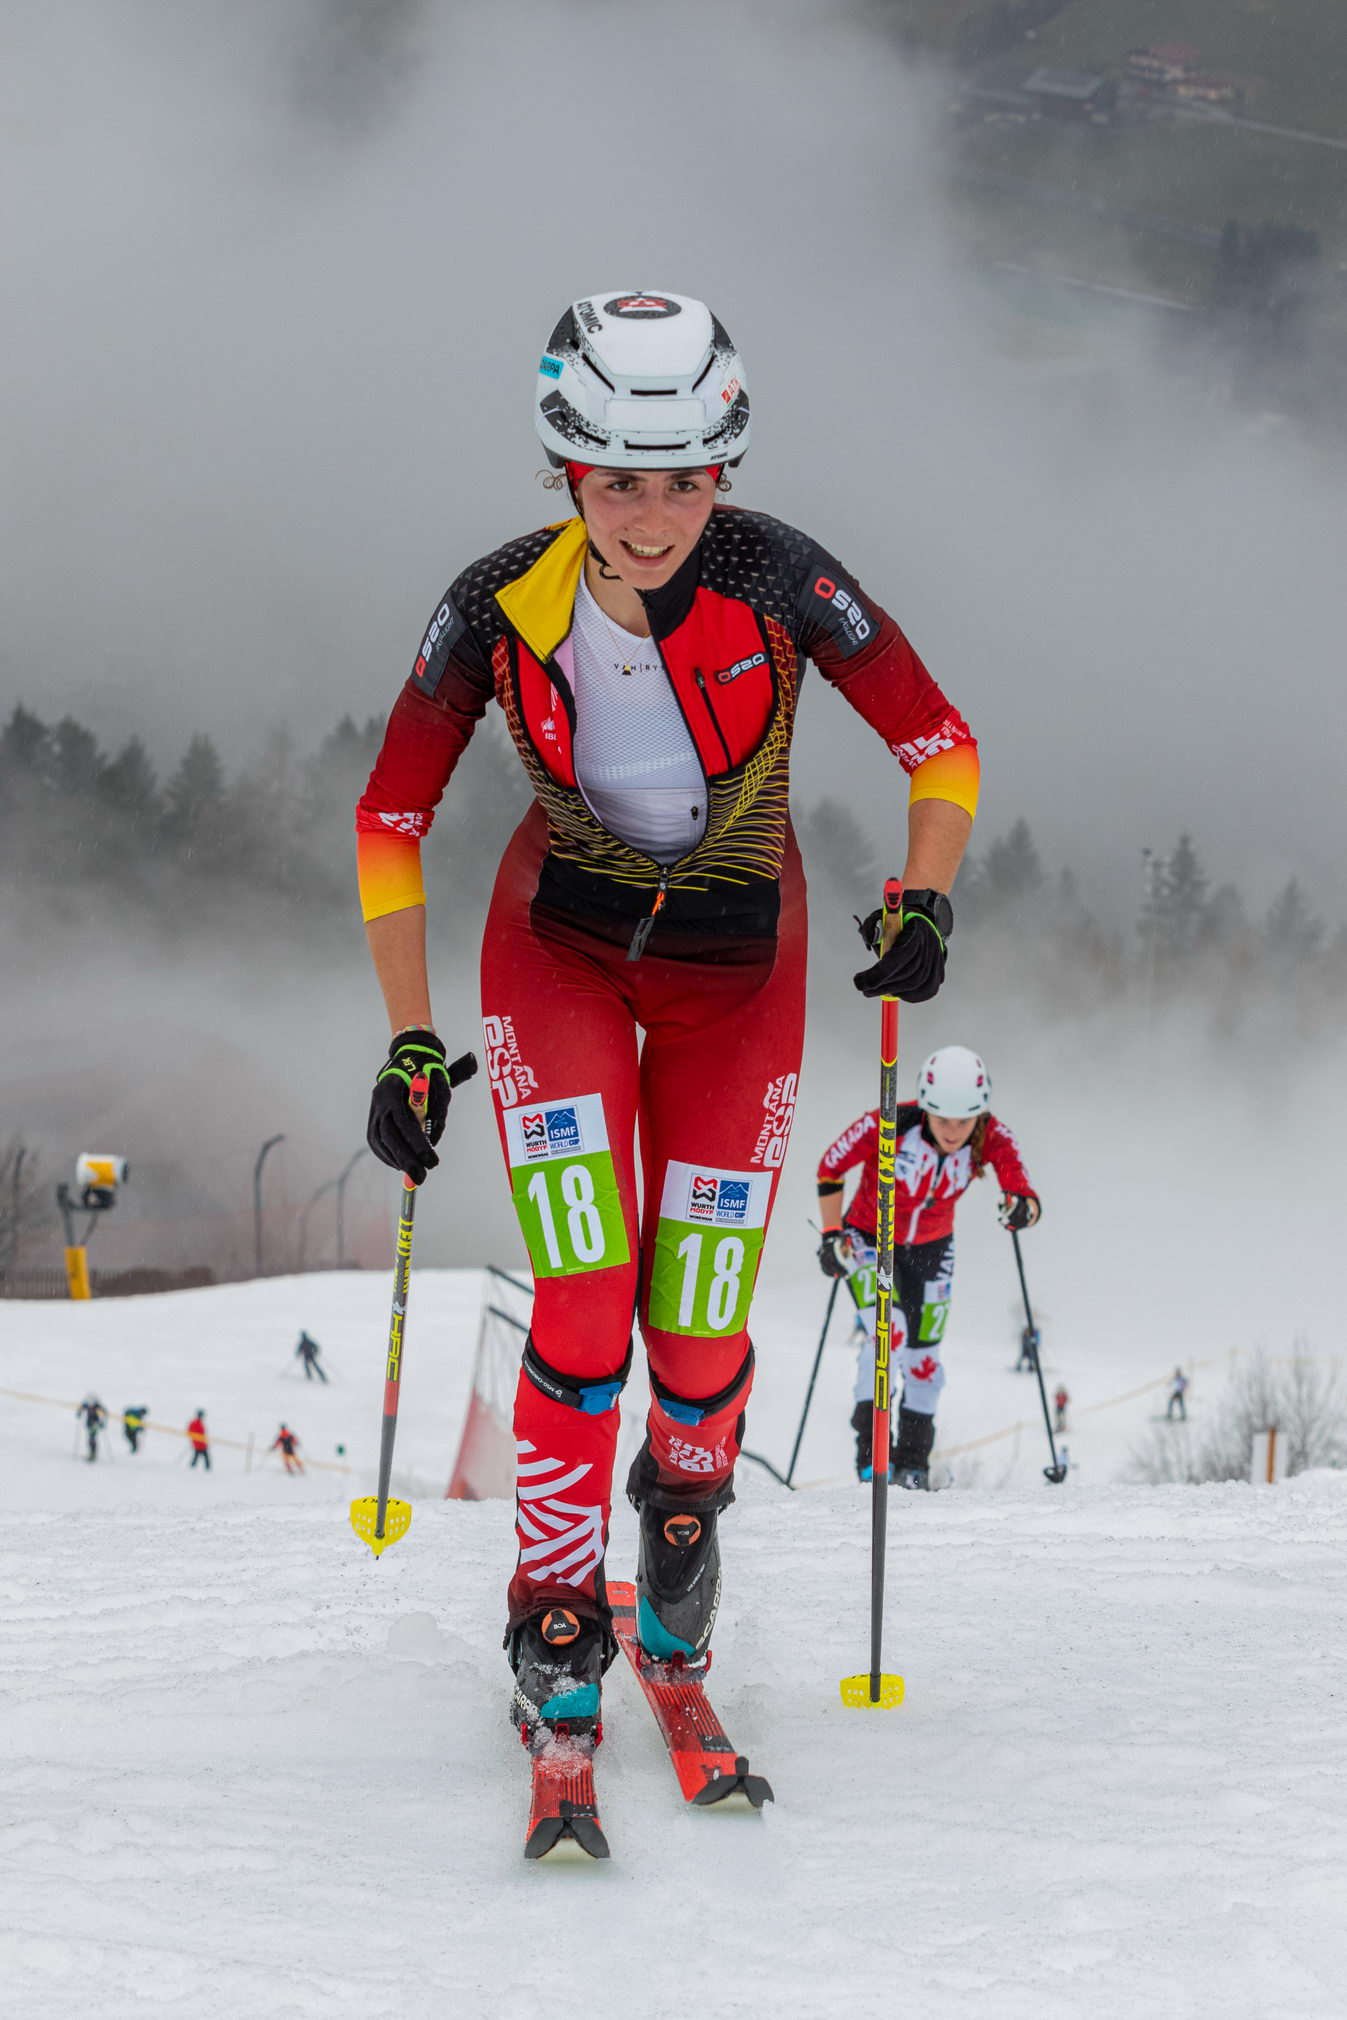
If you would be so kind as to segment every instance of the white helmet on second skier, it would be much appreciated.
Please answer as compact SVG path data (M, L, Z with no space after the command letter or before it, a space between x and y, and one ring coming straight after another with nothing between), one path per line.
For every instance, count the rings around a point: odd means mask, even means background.
M966 1047L952 1045L941 1048L930 1055L919 1073L915 1099L922 1110L948 1120L973 1118L990 1111L991 1079L981 1058Z
M536 428L554 468L573 462L590 467L666 469L737 465L749 444L749 403L742 364L728 333L702 301L662 291L601 290L572 304L558 322L540 362L536 400Z

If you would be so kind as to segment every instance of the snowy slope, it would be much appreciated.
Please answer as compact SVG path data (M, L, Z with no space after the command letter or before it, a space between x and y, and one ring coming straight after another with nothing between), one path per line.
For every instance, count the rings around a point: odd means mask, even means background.
M1041 1481L1037 1446L963 1491L895 1501L889 1659L907 1675L907 1703L888 1715L845 1711L836 1678L866 1660L866 1505L853 1484L787 1497L751 1467L726 1528L726 1586L714 1685L729 1730L774 1781L779 1802L762 1817L685 1811L635 1683L612 1672L599 1774L612 1865L571 1870L520 1862L528 1764L505 1722L500 1602L511 1545L508 1506L440 1503L466 1386L482 1285L473 1273L423 1272L414 1284L399 1462L422 1491L410 1536L377 1564L345 1526L344 1501L367 1486L376 1447L387 1281L373 1277L306 1278L89 1306L0 1306L0 1388L151 1403L157 1420L179 1425L204 1402L219 1436L268 1438L285 1414L319 1458L343 1443L355 1472L292 1480L224 1446L210 1480L185 1472L176 1438L152 1436L140 1458L92 1468L71 1459L72 1420L55 1407L0 1398L4 1636L0 1694L6 1822L0 1890L0 2006L32 2020L172 2015L507 2020L662 2013L1063 2020L1148 2015L1340 2020L1347 2007L1344 1631L1347 1621L1347 1475L1315 1475L1283 1488L1140 1489L1108 1483L1146 1399L1083 1420L1080 1469L1061 1490ZM822 1312L816 1281L765 1295L757 1329L777 1350L760 1383L752 1440L783 1460ZM959 1429L973 1437L1024 1409L998 1302L984 1327L971 1307L959 1359ZM815 1477L846 1468L849 1353L830 1350L806 1452ZM301 1323L324 1343L334 1385L308 1386L288 1358ZM1083 1376L1111 1394L1152 1373L1119 1349ZM614 1565L632 1563L632 1519L615 1517Z
M142 2020L147 2012L404 2020L691 2012L703 2017L924 2014L930 2020L1193 2015L1339 2020L1345 2008L1343 1627L1347 1479L1316 1475L1286 1490L1093 1490L1072 1497L945 1495L897 1511L891 1659L907 1673L907 1704L885 1716L844 1711L835 1678L864 1660L864 1529L850 1494L745 1506L736 1519L715 1680L727 1726L775 1780L778 1804L763 1817L684 1811L635 1684L614 1671L600 1767L610 1869L521 1865L527 1762L505 1723L498 1611L510 1516L503 1504L423 1506L407 1541L376 1566L331 1510L97 1511L10 1524L1 1577L11 1623L1 1696L8 1820L0 1976L24 2019Z
M0 1467L0 1506L83 1507L168 1498L196 1508L224 1500L339 1501L369 1487L377 1459L390 1280L382 1274L346 1271L89 1304L0 1302ZM940 1442L963 1485L1033 1484L1047 1455L1037 1386L1012 1370L1022 1317L1005 1235L983 1231L988 1253L963 1255L945 1354L950 1376L940 1413ZM486 1280L479 1271L417 1270L412 1289L397 1456L403 1492L437 1496L447 1484L466 1399ZM1140 1346L1127 1324L1061 1320L1045 1300L1042 1316L1048 1389L1062 1376L1074 1398L1069 1447L1075 1482L1113 1480L1163 1404L1165 1376L1174 1363L1160 1344ZM779 1248L753 1306L759 1365L747 1443L783 1470L790 1452L827 1301L827 1287L807 1256L786 1273ZM839 1298L797 1472L801 1483L842 1483L849 1475L853 1445L849 1427L855 1354L845 1298ZM133 1463L116 1433L100 1466L71 1468L78 1441L73 1406L92 1389L112 1411L147 1402L156 1426ZM286 1480L276 1459L262 1459L283 1417L298 1431L306 1457L353 1472L314 1471L304 1482ZM202 1405L217 1444L211 1477L187 1473L182 1428ZM1218 1335L1188 1366L1197 1369L1192 1404L1198 1422L1230 1363ZM302 1326L319 1339L331 1385L306 1382L292 1351ZM626 1415L634 1427L641 1411L640 1375L627 1391ZM16 1393L52 1400L20 1404Z

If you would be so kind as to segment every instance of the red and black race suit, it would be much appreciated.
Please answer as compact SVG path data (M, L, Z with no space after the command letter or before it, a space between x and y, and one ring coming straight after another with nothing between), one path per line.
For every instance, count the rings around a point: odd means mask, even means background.
M945 1155L936 1148L917 1104L901 1105L897 1117L895 1240L901 1246L939 1241L952 1233L958 1199L989 1164L1004 1193L1035 1196L1012 1132L994 1116L987 1115L985 1131L959 1151ZM861 1167L861 1178L845 1215L845 1222L873 1242L877 1218L878 1110L869 1110L844 1130L820 1159L817 1175L820 1193L840 1191L844 1172Z
M437 610L389 723L386 740L357 814L361 834L419 840L468 741L493 696L498 700L547 821L547 843L534 898L553 912L577 914L624 944L663 891L657 934L689 953L695 940L767 938L775 934L786 845L789 744L805 656L885 740L907 772L929 763L944 782L937 794L970 806L976 773L976 743L897 626L825 551L801 533L760 513L717 507L692 555L669 584L644 596L653 634L707 779L707 821L702 841L668 870L606 830L586 805L574 765L575 704L555 648L568 636L587 540L582 521L570 520L513 541L460 574Z

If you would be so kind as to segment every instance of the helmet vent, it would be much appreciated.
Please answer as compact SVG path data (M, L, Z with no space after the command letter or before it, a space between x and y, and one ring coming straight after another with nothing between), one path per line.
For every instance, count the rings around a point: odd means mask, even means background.
M615 394L616 389L612 381L604 374L587 353L582 353L582 360L589 370L609 392Z

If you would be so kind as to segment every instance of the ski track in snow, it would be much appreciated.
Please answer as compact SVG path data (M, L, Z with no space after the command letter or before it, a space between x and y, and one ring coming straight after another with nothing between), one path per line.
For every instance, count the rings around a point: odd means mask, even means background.
M570 2019L653 2013L977 2020L1340 2020L1347 2011L1347 1475L1316 1474L1272 1491L1041 1483L894 1498L886 1664L907 1677L905 1705L873 1716L842 1707L836 1681L867 1662L867 1505L852 1486L787 1498L749 1469L725 1532L726 1591L711 1688L732 1737L773 1780L778 1800L763 1816L686 1809L636 1681L614 1665L597 1768L610 1865L523 1864L528 1761L507 1723L500 1592L511 1549L509 1507L419 1500L409 1536L377 1564L346 1527L345 1501L367 1478L244 1473L235 1453L208 1480L187 1474L166 1438L117 1466L77 1466L59 1413L5 1402L0 1709L5 1797L0 1857L0 2010L34 2020L197 2014L212 2020ZM153 1402L272 1410L346 1437L363 1467L377 1438L379 1354L365 1337L359 1382L339 1351L338 1296L354 1340L386 1303L386 1284L329 1279L334 1388L308 1395L286 1367L291 1317L325 1295L315 1280L89 1307L6 1308L0 1381L72 1396L99 1376ZM413 1292L406 1459L443 1480L466 1360L431 1355L431 1318L474 1332L477 1283L430 1275ZM616 1514L612 1563L631 1565L633 1522Z

